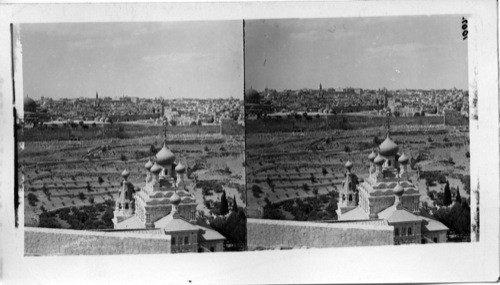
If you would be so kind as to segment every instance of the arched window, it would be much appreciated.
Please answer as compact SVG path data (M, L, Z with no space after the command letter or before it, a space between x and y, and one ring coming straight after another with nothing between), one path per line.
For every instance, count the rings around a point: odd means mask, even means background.
M399 228L395 228L395 236L399 236Z
M352 194L349 194L349 201L350 201L354 200L352 198Z
M129 209L129 204L127 203L125 203L125 209Z

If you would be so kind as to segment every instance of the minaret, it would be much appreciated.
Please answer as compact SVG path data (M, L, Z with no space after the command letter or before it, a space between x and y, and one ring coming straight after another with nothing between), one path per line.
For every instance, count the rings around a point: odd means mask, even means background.
M95 100L94 103L94 107L97 107L98 105L99 98L98 97L98 92L96 92Z
M357 188L358 182L357 176L353 173L351 171L353 164L351 161L346 161L345 167L347 171L345 175L345 179L343 183L343 187L341 191L340 190L340 195L338 203L337 215L340 216L344 213L349 211L357 207L358 203L358 192Z

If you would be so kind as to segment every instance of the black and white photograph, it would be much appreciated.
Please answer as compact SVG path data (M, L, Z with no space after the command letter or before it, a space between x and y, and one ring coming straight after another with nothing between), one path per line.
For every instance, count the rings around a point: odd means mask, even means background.
M244 173L244 133L242 89L242 21L218 21L208 22L131 23L78 23L24 24L16 26L22 51L23 89L23 114L16 126L18 145L18 176L23 198L20 207L24 209L25 255L104 254L207 252L236 251L245 249L246 231ZM125 238L128 246L119 246Z
M194 2L154 1L150 3L42 0L26 3L9 0L0 3L0 157L0 281L6 284L339 284L468 283L497 282L500 275L500 120L498 50L498 4L495 0L242 1Z
M469 99L468 84L467 43L459 36L461 29L459 16L422 16L418 17L395 17L332 19L274 19L245 21L245 82L248 87L245 94L247 182L249 218L264 219L252 221L249 233L249 246L260 249L435 243L470 241L471 229L470 202ZM301 235L307 229L310 234Z

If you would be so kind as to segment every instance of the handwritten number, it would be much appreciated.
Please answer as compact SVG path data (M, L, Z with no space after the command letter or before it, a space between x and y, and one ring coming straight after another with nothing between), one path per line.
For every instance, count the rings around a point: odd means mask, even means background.
M467 31L468 26L468 22L466 18L464 17L462 17L462 27L463 33L462 31L463 40L466 40L468 35L468 29Z

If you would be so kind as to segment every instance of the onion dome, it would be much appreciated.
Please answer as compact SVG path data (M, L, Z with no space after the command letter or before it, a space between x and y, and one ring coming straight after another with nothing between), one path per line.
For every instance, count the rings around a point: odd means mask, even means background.
M181 200L180 196L175 192L174 193L170 198L171 205L172 204L176 206L180 204Z
M166 144L164 144L162 149L156 154L156 163L161 166L164 167L169 166L167 165L172 165L175 160L175 155L167 148Z
M380 154L376 156L374 160L374 163L377 165L382 165L385 161L385 160Z
M150 168L150 172L154 174L159 174L161 170L161 168L157 163L153 163L155 164Z
M147 160L149 161L145 164L145 167L148 171L152 168L153 164L151 160Z
M129 172L125 169L121 174L124 179L127 179L129 175Z
M385 140L380 144L379 149L379 154L383 156L388 157L394 156L398 153L399 149L398 145L388 136L387 136Z
M409 159L404 153L399 157L398 162L402 164L403 164L403 165L408 163Z
M393 193L397 196L401 197L402 196L404 192L404 189L399 182L393 190Z
M372 161L373 163L373 161L377 155L373 150L368 157L368 159Z
M175 168L175 171L180 174L184 173L186 170L185 166L180 162L179 163Z
M345 167L349 170L351 170L353 166L353 163L349 160L348 160L345 165Z

